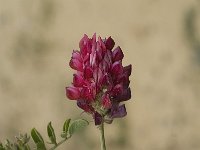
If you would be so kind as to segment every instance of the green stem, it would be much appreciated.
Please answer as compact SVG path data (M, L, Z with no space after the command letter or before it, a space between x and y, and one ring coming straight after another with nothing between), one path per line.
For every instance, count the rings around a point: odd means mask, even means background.
M53 150L57 148L58 146L62 144L71 137L67 137L69 138L66 138L61 141L51 148L48 150Z
M100 126L99 124L100 133L101 135L100 136L101 146L101 150L106 150L105 138L104 133L104 123L102 122Z

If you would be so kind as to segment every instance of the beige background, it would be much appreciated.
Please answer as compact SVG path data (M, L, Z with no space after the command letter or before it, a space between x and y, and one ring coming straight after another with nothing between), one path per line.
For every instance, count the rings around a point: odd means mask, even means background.
M73 70L69 68L68 63L70 59L72 50L78 48L78 43L84 33L92 36L94 32L103 37L111 36L115 39L116 45L120 45L124 52L125 56L123 64L127 65L131 63L133 66L133 73L131 77L131 85L133 93L132 99L126 103L128 114L126 118L115 120L112 125L106 125L106 138L108 150L200 150L200 109L200 20L200 1L196 0L105 0L98 1L93 0L0 0L0 138L2 142L7 138L11 139L20 132L23 133L27 132L30 133L30 128L35 127L41 131L47 141L46 126L50 120L54 126L58 136L59 136L63 121L67 118L80 118L81 110L77 108L75 102L67 100L65 96L65 86L69 85L72 79ZM74 137L57 149L72 149L89 150L100 149L99 144L99 133L95 126L91 123L90 127L86 129L85 133Z

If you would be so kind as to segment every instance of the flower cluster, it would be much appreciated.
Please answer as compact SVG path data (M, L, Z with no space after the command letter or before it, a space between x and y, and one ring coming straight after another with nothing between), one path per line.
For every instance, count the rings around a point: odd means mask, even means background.
M124 104L119 103L131 99L131 90L129 86L130 81L129 78L132 70L132 66L130 65L123 67L122 64L122 60L124 56L123 52L119 46L112 50L115 44L114 40L110 37L106 39L101 39L101 36L96 39L96 35L95 33L91 39L86 35L82 38L79 44L80 51L74 50L69 64L72 69L76 70L76 72L73 76L73 81L72 86L66 88L66 94L69 99L77 101L77 105L86 112L92 114L97 126L103 122L111 123L114 118L120 118L126 116L127 112Z

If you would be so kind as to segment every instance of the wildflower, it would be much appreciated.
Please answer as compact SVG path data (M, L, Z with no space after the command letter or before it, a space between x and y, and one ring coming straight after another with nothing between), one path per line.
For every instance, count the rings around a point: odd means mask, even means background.
M66 95L69 99L77 101L77 106L84 110L86 112L93 115L94 120L97 126L103 122L111 123L114 118L120 118L126 116L127 112L124 104L120 104L121 102L129 100L131 97L131 90L129 86L130 81L129 78L132 70L132 66L130 65L123 67L122 62L124 55L120 47L117 47L112 50L115 44L114 40L110 37L106 39L101 39L101 36L96 39L96 35L95 33L91 39L86 35L82 38L79 44L80 51L74 50L69 64L72 69L77 70L73 77L73 81L72 86L66 88Z

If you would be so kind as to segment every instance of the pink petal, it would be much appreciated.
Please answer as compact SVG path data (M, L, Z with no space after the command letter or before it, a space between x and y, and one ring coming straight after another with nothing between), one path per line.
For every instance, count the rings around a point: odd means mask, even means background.
M90 88L86 87L84 87L81 91L81 97L84 98L84 99L89 101L89 102L93 101L93 94Z
M79 51L75 50L73 50L72 55L72 59L76 59L80 61L81 63L83 60Z
M80 92L78 88L74 87L66 87L66 96L71 100L76 100L80 98Z
M79 71L83 71L83 64L77 59L71 59L69 64L71 68L76 70Z
M83 85L84 84L84 80L82 76L78 74L74 74L73 80L73 84L75 87L79 87Z
M88 65L87 67L85 67L84 72L84 76L87 80L88 79L93 77L93 71Z

